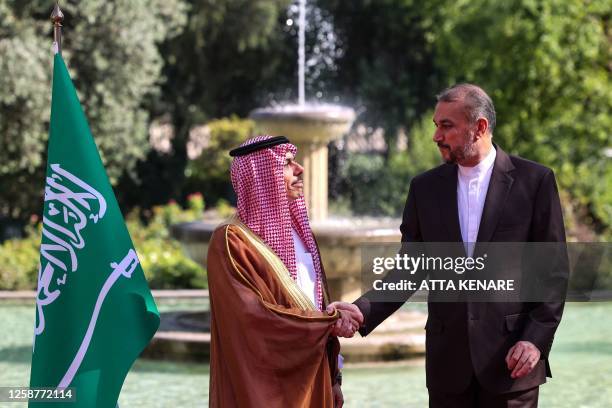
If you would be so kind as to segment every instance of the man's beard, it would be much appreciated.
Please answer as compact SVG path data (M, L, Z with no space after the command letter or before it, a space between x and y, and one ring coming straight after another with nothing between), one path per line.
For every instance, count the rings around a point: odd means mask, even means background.
M461 161L475 157L477 154L476 144L472 140L473 135L469 131L466 135L464 144L453 149L448 148L449 150L449 155L445 162L445 163L450 164L456 164Z

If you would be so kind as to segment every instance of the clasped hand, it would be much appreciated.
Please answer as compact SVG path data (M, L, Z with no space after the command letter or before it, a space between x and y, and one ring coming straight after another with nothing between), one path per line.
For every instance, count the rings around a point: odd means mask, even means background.
M355 333L363 323L364 318L358 307L353 304L345 302L332 302L327 307L327 311L330 313L337 309L340 314L340 318L336 322L332 330L331 335L339 337L345 337L349 338L354 336Z

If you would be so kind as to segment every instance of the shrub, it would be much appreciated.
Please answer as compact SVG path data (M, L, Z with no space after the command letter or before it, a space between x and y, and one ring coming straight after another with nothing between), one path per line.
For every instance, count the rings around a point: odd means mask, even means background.
M141 241L134 242L146 277L151 288L156 289L174 289L207 288L206 273L204 269L185 255L178 241L159 238L149 238Z
M216 205L217 201L222 198L227 198L233 194L230 177L230 171L231 159L229 151L243 142L254 133L254 121L233 116L231 117L212 121L206 124L209 137L208 144L202 151L200 156L189 162L186 171L186 191L205 191L210 202Z
M169 227L175 223L193 221L199 219L204 209L204 200L201 194L195 193L187 197L188 208L183 209L175 202L171 202L167 205L154 207L149 222L145 225L139 220L137 208L126 217L127 225L141 262L146 277L151 287L155 289L174 289L207 288L206 272L204 268L193 261L185 254L179 242L173 239L169 233Z
M0 290L32 290L36 288L39 265L40 229L36 229L33 225L29 225L27 229L25 238L8 240L0 245Z

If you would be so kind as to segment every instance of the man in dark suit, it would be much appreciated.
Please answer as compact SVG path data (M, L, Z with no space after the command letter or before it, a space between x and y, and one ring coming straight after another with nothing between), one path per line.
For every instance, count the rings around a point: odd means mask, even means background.
M492 141L496 118L492 100L480 87L470 84L460 84L447 89L439 95L433 120L437 128L433 137L445 163L414 178L411 183L401 225L402 242L463 242L468 256L473 256L475 242L565 242L565 233L559 197L553 172L540 164L507 154ZM431 407L537 407L538 387L551 375L548 360L554 334L561 319L564 303L560 301L516 302L512 303L463 301L458 303L432 302L430 297L426 330L426 375ZM402 302L386 302L374 301L380 295L370 291L351 304L333 303L336 308L356 311L357 306L365 320L359 332L364 337L399 308L412 293L408 292ZM561 287L567 282L566 270L561 272Z

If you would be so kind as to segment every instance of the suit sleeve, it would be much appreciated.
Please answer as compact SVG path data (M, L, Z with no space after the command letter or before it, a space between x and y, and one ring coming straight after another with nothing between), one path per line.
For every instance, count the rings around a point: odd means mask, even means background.
M546 258L547 264L542 266L541 280L538 284L549 294L550 299L544 298L542 302L534 302L522 335L522 340L529 341L538 347L544 357L547 357L551 347L554 335L562 316L569 273L569 265L565 243L566 239L560 200L553 171L549 170L542 178L536 197L530 233L530 241L551 243L558 242L560 245L541 245L543 251L551 252L540 258ZM552 300L548 302L544 300Z
M400 301L386 302L375 301L372 299L376 297L380 298L381 294L375 294L374 290L370 290L355 301L354 303L361 311L364 317L364 323L358 332L363 336L366 336L388 317L400 308L410 297L415 292L405 291L401 292L404 298ZM410 186L408 195L404 209L402 222L400 229L402 235L401 242L422 242L422 237L418 219L416 200L416 193L413 179ZM405 272L394 270L388 273L383 280L385 282L398 282L405 278ZM414 275L410 278L414 279Z

